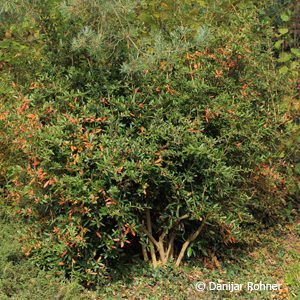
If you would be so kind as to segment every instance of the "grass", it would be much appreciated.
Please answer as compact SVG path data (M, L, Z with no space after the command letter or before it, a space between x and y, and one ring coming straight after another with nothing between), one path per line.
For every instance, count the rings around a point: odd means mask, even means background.
M227 254L222 258L216 258L212 253L206 257L192 260L176 268L171 264L155 269L136 258L133 263L120 264L111 275L111 281L105 287L97 287L92 290L88 290L75 281L66 279L62 276L58 276L48 271L37 269L32 261L22 254L19 243L14 237L15 232L24 224L16 217L8 217L2 207L0 214L0 299L149 299L296 299L300 299L300 223L296 221L292 224L269 229L262 233L260 237L261 244L250 251L240 250ZM194 285L199 281L203 282L208 286L210 282L225 284L232 283L243 284L244 288L240 291L209 291L197 292ZM260 283L282 284L280 291L251 291L247 289L247 282Z

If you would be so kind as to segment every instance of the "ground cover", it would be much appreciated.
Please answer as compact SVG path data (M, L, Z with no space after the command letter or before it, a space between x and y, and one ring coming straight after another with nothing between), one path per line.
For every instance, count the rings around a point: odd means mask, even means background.
M84 288L75 280L63 278L63 276L40 270L21 251L21 245L14 237L16 232L24 225L17 217L11 219L2 211L1 217L0 244L0 299L7 299L141 299L290 299L298 299L300 292L300 222L296 221L291 224L265 229L259 237L260 244L250 249L232 249L223 257L217 257L209 250L206 255L200 255L178 267L171 264L153 269L153 267L144 263L140 257L134 257L133 263L123 260L104 286L96 286L91 290ZM243 284L244 289L240 291L213 291L206 290L202 292L196 290L195 285L200 281L209 286L209 282L225 284L234 283ZM247 289L247 282L260 283L282 284L282 288L278 291L252 291Z

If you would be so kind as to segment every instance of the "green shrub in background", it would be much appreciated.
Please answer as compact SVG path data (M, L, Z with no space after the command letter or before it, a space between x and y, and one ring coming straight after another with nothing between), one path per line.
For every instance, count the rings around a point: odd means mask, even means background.
M43 4L33 1L30 9L25 10L27 2L14 2L20 9L18 21L25 25L23 30L11 23L9 30L2 25L2 40L0 44L3 76L1 90L3 101L0 107L1 145L4 156L17 159L0 159L5 168L4 180L8 203L14 212L24 216L28 225L19 232L24 254L33 257L39 267L65 273L88 284L105 281L117 258L123 253L135 254L142 252L146 261L150 258L154 266L166 263L170 258L178 266L184 257L200 251L205 254L205 246L217 248L222 244L255 242L255 231L259 226L272 224L290 217L297 190L292 159L285 159L290 152L282 142L282 138L291 139L290 128L295 132L297 107L294 95L295 73L278 72L273 57L273 34L268 18L260 19L264 10L252 1L233 3L229 1L122 1L48 1ZM39 41L25 40L22 55L17 55L21 36L26 31ZM6 18L11 17L12 11L6 3L5 10Z

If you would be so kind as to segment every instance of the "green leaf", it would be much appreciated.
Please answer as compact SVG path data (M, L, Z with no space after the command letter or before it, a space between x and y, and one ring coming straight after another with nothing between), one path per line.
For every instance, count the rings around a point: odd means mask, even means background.
M192 253L192 248L190 247L188 247L187 252L187 256L190 257L191 257Z
M291 52L296 56L299 58L300 56L300 50L295 48L291 48Z
M283 21L285 22L289 21L290 18L289 17L287 14L283 13L284 14L280 14L282 15L280 16Z
M0 42L0 48L9 48L11 44L9 40L4 40Z
M208 256L208 254L206 250L207 249L205 249L200 245L199 244L198 249L206 256Z
M289 30L288 29L288 28L279 28L279 33L282 35L286 34L286 32L287 34Z
M281 74L286 74L288 71L289 70L287 66L284 66L280 68L279 71Z
M279 57L278 61L281 62L286 62L290 60L291 58L291 54L285 53L287 52L282 52L279 56Z
M283 40L279 40L275 43L274 47L277 49L281 49L280 48L283 42Z
M200 6L204 7L206 4L204 0L196 0L196 1Z
M300 174L300 163L298 163L295 165L295 169L296 173Z
M299 61L294 61L292 62L291 63L290 68L293 70L297 70L299 67Z

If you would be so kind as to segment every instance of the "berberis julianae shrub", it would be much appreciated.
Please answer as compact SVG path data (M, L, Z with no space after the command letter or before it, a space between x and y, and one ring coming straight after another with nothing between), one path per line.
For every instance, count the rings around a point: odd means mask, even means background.
M24 25L40 27L38 49L44 59L35 70L26 70L34 79L30 82L16 74L9 87L5 87L5 101L1 105L1 146L5 147L18 158L6 169L10 179L6 187L9 192L8 200L17 213L26 217L28 226L19 234L25 255L33 257L39 266L64 272L87 283L103 282L115 259L123 252L134 253L138 242L146 262L150 257L154 266L172 259L178 266L185 255L203 249L203 241L210 240L215 246L221 243L245 242L255 239L253 226L283 218L283 211L290 200L284 169L288 166L276 153L280 135L284 132L287 118L292 123L295 105L288 112L278 105L283 96L293 104L293 78L289 79L289 95L285 94L282 78L276 75L270 42L272 33L266 20L257 25L259 15L252 2L232 7L230 1L224 1L219 11L212 8L209 1L130 1L50 1L39 10L32 11ZM10 34L6 39L19 38L19 28L12 26ZM15 67L8 60L2 71L11 74ZM10 56L10 48L2 47L5 40L0 45L4 59ZM251 13L243 5L252 8ZM19 60L24 64L26 56ZM233 25L228 26L228 17Z

